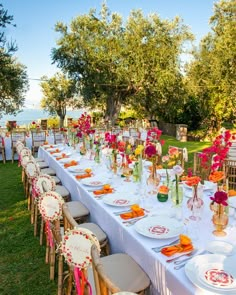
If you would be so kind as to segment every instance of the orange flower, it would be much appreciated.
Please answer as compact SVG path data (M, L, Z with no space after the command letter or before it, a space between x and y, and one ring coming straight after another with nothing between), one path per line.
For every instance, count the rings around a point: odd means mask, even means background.
M209 181L211 181L215 183L216 183L224 179L224 175L225 176L223 171L213 171L209 176Z
M198 184L201 180L201 178L197 176L192 176L190 177L186 177L185 179L185 183L189 186L193 186L198 185Z
M159 187L159 193L164 194L168 194L169 188L167 186L163 185Z
M168 154L171 156L178 156L179 155L179 151L178 148L174 147L173 147L169 149Z

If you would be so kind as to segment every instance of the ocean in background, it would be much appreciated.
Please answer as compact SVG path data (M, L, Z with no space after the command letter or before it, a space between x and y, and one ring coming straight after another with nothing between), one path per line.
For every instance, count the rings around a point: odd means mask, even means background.
M32 121L36 121L40 119L46 119L50 117L52 117L53 116L43 110L37 109L25 109L23 110L15 116L11 115L4 115L4 116L0 118L0 125L1 127L5 127L6 123L6 121L10 120L13 121L17 121L17 125L27 125L31 123ZM67 111L67 113L66 117L72 118L75 119L79 118L81 115L85 110L81 109L82 110Z

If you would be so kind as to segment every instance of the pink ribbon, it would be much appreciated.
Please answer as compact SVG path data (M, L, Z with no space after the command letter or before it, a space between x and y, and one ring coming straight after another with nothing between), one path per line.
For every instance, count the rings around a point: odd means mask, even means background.
M32 181L32 194L33 198L37 198L38 194L38 193L36 189L36 178L33 178Z
M50 247L52 248L54 245L52 234L50 227L50 223L49 220L46 220L46 226L47 238L49 242Z
M76 289L78 295L83 295L84 293L85 282L88 285L89 289L89 295L92 295L92 288L89 282L85 277L84 274L79 268L75 267L74 268L74 274ZM80 278L81 280L81 285L80 282Z

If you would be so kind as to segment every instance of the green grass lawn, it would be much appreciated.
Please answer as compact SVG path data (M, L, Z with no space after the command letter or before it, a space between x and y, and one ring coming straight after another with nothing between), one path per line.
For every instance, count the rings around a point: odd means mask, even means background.
M56 282L49 282L49 266L45 264L44 260L45 254L45 247L39 245L39 238L33 237L33 227L30 223L30 215L27 209L27 204L24 195L21 180L21 168L17 167L17 163L12 164L9 160L5 165L0 161L0 249L0 294L3 295L47 295L56 294Z
M45 247L39 245L39 238L33 237L33 227L30 223L30 217L23 191L23 187L21 181L21 168L17 167L17 161L13 165L9 160L5 165L0 161L0 252L0 294L3 295L49 295L56 294L56 282L49 281L49 266L45 264L44 260L45 256ZM191 167L193 163L193 153L201 150L209 145L209 143L195 142L190 142L182 143L169 136L161 136L165 141L163 148L163 155L167 153L167 149L169 145L187 148L189 153L189 161L188 166Z
M162 139L166 142L165 143L163 146L163 150L162 154L164 155L167 154L168 148L168 146L174 146L182 148L187 148L188 152L188 162L186 165L186 167L193 167L193 161L194 153L197 152L198 152L205 148L210 146L212 144L209 142L181 142L177 141L174 137L171 137L166 135L162 135L161 138Z

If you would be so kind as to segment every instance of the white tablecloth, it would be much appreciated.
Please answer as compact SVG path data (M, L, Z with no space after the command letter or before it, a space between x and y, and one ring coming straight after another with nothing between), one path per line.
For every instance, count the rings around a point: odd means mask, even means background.
M52 168L56 170L59 177L70 192L73 200L79 200L84 203L90 212L91 221L96 222L108 235L112 253L120 252L124 252L132 256L135 260L144 270L152 281L151 294L155 295L159 294L188 295L193 295L214 294L201 290L193 285L187 278L183 268L175 271L173 263L166 264L166 257L159 253L155 253L151 248L156 246L160 246L171 240L158 240L142 236L134 230L134 226L125 227L120 218L113 213L122 209L104 204L102 200L95 199L92 192L88 192L86 187L75 179L74 175L64 168L62 164L57 161L46 151L40 147L39 152L39 157L44 158ZM199 226L193 228L198 238L194 241L194 245L200 249L204 249L207 243L215 238L212 234L213 227L211 220L212 213L209 209L209 197L205 196L204 218L200 221ZM115 189L124 193L134 191L139 194L140 188L137 184L124 182L119 176L112 179L112 184ZM110 176L105 172L106 168L101 164L95 166L93 161L86 160L82 160L79 154L74 153L71 157L80 161L81 166L92 167L95 175L107 175L108 180ZM169 202L162 204L156 201L155 196L148 201L152 204L152 215L165 207L169 208ZM223 240L236 244L235 237L236 231L235 226L228 229L228 234ZM183 210L183 214L189 216L190 212ZM184 198L183 206L186 207L187 198Z
M4 137L5 148L6 156L6 160L11 160L12 156L11 143L11 137ZM29 136L27 137L26 138L26 146L31 149L32 145L32 138L33 137ZM50 136L47 136L47 140L49 144L53 144L54 142L54 137L52 135L48 135ZM14 156L15 159L18 159L18 155L16 153ZM0 162L2 159L2 155L0 155Z

